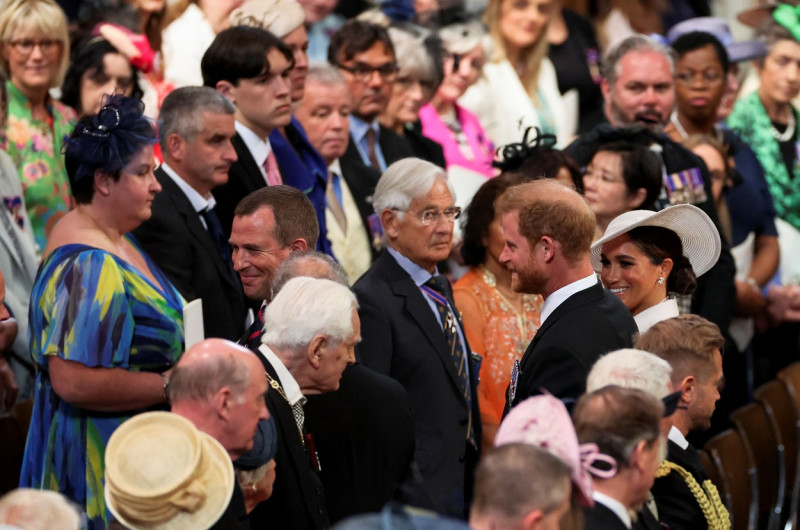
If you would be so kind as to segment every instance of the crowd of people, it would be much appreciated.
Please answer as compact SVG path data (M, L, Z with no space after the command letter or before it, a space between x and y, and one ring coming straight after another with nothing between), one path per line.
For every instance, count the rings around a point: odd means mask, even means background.
M99 0L60 4L53 0L0 0L0 408L29 411L24 452L12 466L20 488L0 500L0 525L23 528L85 528L360 529L395 521L420 527L490 529L730 529L730 515L692 448L730 425L728 413L752 400L754 388L800 357L800 194L794 188L800 167L800 116L793 103L800 93L800 6L793 0L747 9L738 18L755 29L752 40L735 40L726 19L712 17L706 2L603 1L505 0L454 2L271 0Z

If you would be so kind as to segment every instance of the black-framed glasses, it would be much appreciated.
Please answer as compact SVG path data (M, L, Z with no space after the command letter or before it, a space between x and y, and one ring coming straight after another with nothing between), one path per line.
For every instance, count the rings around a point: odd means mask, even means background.
M396 208L390 208L394 211L398 211L410 214L418 218L421 224L428 226L437 223L443 215L448 222L453 222L460 217L462 211L461 207L456 206L442 209L427 209L421 212L412 212L408 210L403 210Z
M57 39L41 39L37 40L31 39L19 39L10 41L8 43L14 50L23 55L27 55L31 54L36 46L38 46L43 54L51 53L60 49L62 45L61 41Z
M360 62L356 62L353 66L345 66L340 64L339 68L353 75L356 80L360 82L365 82L371 79L375 72L386 82L392 82L396 80L399 70L397 64L393 62L374 67L368 64Z

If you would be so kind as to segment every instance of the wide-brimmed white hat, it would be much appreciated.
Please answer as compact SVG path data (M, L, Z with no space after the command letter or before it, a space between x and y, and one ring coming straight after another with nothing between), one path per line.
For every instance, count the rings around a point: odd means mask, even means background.
M676 233L681 240L683 255L690 261L694 273L698 277L708 271L718 260L721 250L721 242L719 232L707 214L697 207L689 204L683 204L668 207L658 212L642 210L635 210L621 214L610 222L603 236L592 244L590 256L594 271L601 272L601 253L603 244L640 226L654 226L666 228Z
M105 498L107 506L115 518L128 529L156 530L208 529L221 517L230 502L234 485L234 474L230 456L218 441L197 429L190 421L176 414L167 412L150 412L137 415L123 423L111 436L105 452Z
M269 31L281 39L285 37L290 33L303 25L305 18L305 13L301 5L294 0L248 0L231 12L229 19L232 26L251 26Z

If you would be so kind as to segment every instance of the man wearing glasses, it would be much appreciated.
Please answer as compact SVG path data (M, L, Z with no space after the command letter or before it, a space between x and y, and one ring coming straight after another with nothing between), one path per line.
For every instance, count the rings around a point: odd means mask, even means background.
M366 366L395 379L404 386L410 398L416 429L415 471L406 481L404 502L443 514L464 518L469 507L474 467L480 450L481 430L476 389L479 366L469 349L448 280L437 272L437 263L447 258L451 252L454 224L461 211L455 204L455 197L444 170L428 162L412 157L391 164L378 182L373 197L373 204L383 226L386 248L354 287L360 306L359 313L362 323L362 341L357 347L357 358Z
M343 162L359 161L382 172L393 162L414 155L409 146L394 132L378 123L378 117L388 103L398 71L393 45L385 28L377 25L357 20L349 20L332 36L328 54L328 61L339 68L345 77L351 97L352 113L350 117L350 135L351 141L345 154L342 158Z

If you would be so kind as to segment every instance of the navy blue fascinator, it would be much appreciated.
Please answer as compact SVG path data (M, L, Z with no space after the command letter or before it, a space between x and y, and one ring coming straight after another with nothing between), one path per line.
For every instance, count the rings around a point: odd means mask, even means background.
M70 175L73 184L80 181L85 177L92 177L99 168L103 173L110 174L117 172L130 162L135 154L145 146L157 143L158 139L156 122L144 116L144 105L140 100L120 95L107 96L98 114L81 120L75 127L65 146L64 153L66 158L73 163L67 165L75 167L74 174Z

